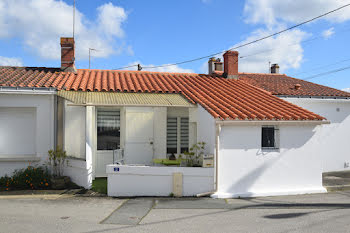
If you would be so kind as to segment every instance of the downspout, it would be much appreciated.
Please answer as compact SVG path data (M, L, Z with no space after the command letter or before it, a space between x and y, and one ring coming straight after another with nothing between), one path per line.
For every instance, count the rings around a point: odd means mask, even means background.
M215 161L214 159L215 164L214 168L215 180L215 190L210 192L202 193L195 195L198 197L208 196L218 192L218 167L219 149L219 138L221 130L221 126L220 122L217 122L216 120L215 125Z

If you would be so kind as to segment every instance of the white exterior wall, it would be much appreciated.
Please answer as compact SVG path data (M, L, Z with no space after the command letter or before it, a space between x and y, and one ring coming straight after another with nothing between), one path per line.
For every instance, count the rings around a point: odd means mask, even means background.
M174 189L173 178L174 173L182 173L182 196L194 196L201 193L212 191L214 185L213 176L213 168L203 168L181 167L160 167L138 166L116 165L107 165L108 183L108 196L169 196L170 193L177 193Z
M265 152L261 150L261 125L248 125L222 126L220 134L218 169L218 192L213 196L218 198L235 197L264 196L326 192L322 185L322 162L318 153L315 153L315 148L318 148L322 142L320 136L317 132L318 126L306 125L279 125L279 136L280 151Z
M167 127L167 108L165 107L154 107L154 154L154 158L165 158L166 156L166 145L167 135L166 131Z
M205 153L210 154L215 154L215 120L203 107L199 106L198 107L196 112L197 124L197 142L205 142L206 144L205 149L206 147L206 149Z
M35 112L35 126L30 126L28 129L24 128L21 130L32 130L36 132L32 133L36 140L29 140L34 144L29 154L21 149L22 144L18 142L13 145L2 146L0 157L0 177L6 174L11 176L15 169L19 169L27 167L29 164L34 165L41 165L47 161L48 150L53 149L55 137L54 132L54 110L54 102L55 98L53 94L41 94L38 90L37 94L6 93L0 93L0 108L11 108L15 112L17 107L19 110L25 108L32 108ZM20 147L13 151L13 146ZM8 132L0 132L0 134L2 133L6 135Z
M86 107L80 106L69 106L66 104L73 104L69 101L65 101L64 114L64 148L67 153L67 155L73 157L78 158L85 159L85 129L86 111Z
M323 161L323 172L347 170L350 170L349 163L350 165L350 139L349 135L350 129L350 99L326 99L304 98L282 98L288 101L318 114L326 118L332 123L328 125L323 125L321 132L322 143L321 148L315 148L315 152L322 156L321 157Z
M69 158L68 160L68 164L64 169L64 174L65 176L69 176L74 183L87 189L91 188L92 182L92 177L91 170L87 169L87 164L85 160L73 158Z

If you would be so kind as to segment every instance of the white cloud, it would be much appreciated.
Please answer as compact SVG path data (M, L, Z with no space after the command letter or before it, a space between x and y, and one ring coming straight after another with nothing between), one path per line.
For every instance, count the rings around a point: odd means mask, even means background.
M269 38L254 44L243 47L239 49L240 55L238 55L244 57L239 59L239 72L260 72L265 73L269 71L269 62L274 63L278 63L281 68L281 72L289 68L298 68L303 60L303 49L300 42L305 39L308 35L307 33L297 29L278 35L278 36ZM246 43L271 34L271 31L265 30L260 29L252 33L252 35L247 38L240 43Z
M334 29L334 27L332 27L328 29L323 31L322 34L322 36L326 39L330 38L335 32Z
M0 66L23 66L22 60L19 58L12 58L0 56Z
M253 32L239 43L231 47L256 40L286 28L288 24L295 24L327 12L348 3L344 0L331 1L327 0L311 0L307 1L301 0L287 0L283 1L277 0L246 0L244 8L245 23L261 25L261 27ZM246 57L239 59L239 72L261 72L265 73L269 71L269 62L274 63L278 63L282 72L287 69L292 68L298 68L303 60L303 50L301 42L311 35L300 29L295 29L244 47L239 48L240 56ZM338 22L342 22L350 19L350 7L347 7L324 18L334 23ZM335 29L331 28L322 33L326 39L334 34Z
M113 36L122 37L124 36L124 32L122 28L121 29L121 24L127 19L127 15L124 9L120 7L116 6L115 6L111 3L107 3L97 8L98 16L98 20L100 29L108 36Z
M344 89L343 90L343 91L350 92L350 88L346 88Z
M185 73L194 73L194 71L190 69L188 69L182 68L176 65L172 66L168 66L153 68L149 69L145 68L142 69L142 71L147 71L164 72L168 72ZM140 64L142 68L143 67L152 67L156 65L150 64L146 65L138 61L136 61L126 65L129 66L135 65L134 67L130 67L129 70L137 70L137 64ZM163 65L167 65L169 64L165 64Z
M327 12L336 9L350 2L347 0L332 0L334 1L326 0L286 0L282 1L278 0L247 0L244 9L247 23L261 23L272 26L281 22L299 23L306 20L317 16ZM343 22L350 19L350 7L346 7L323 18L332 22Z
M60 51L59 38L63 36L69 37L72 36L72 6L62 1L54 0L2 0L0 3L0 38L10 38L14 37L19 38L23 41L23 46L37 55L46 59L60 59ZM127 18L127 14L123 8L115 6L111 3L107 3L97 8L97 22L90 22L77 8L76 13L75 33L76 43L76 55L77 59L84 59L88 58L88 48L94 48L100 51L94 54L97 57L107 57L112 54L117 53L121 50L115 45L118 38L122 38L125 34L122 28L122 24Z

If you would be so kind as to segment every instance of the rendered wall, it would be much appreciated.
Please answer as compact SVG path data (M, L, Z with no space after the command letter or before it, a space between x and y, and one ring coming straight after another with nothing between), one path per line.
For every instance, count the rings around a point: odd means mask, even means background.
M54 145L54 96L49 94L19 94L9 93L7 94L0 94L0 107L23 108L33 108L36 110L35 119L35 130L34 151L30 151L30 154L24 152L10 155L6 154L0 154L0 176L6 175L11 175L14 170L27 167L29 164L34 165L40 165L47 162L47 156L48 150L53 149ZM17 143L18 147L21 147L21 143ZM7 148L2 148L3 152Z
M210 154L214 154L215 152L215 120L203 107L199 106L198 106L196 114L197 122L197 142L205 142L206 144L206 153Z
M86 111L86 107L80 106L68 106L72 103L68 101L65 101L64 116L64 148L66 151L68 156L85 159L85 131Z
M323 142L322 143L321 148L315 148L315 153L318 153L322 157L323 163L323 172L333 171L350 170L350 148L350 141L349 137L350 127L350 100L346 99L322 99L300 98L283 98L292 103L300 106L327 118L332 123L328 125L324 125L320 131Z
M116 165L107 165L108 183L108 196L168 196L172 193L175 193L173 189L173 173L182 173L182 196L194 196L201 193L212 191L214 185L213 172L214 174L213 168L174 167L160 167L138 166Z
M87 165L85 160L71 158L69 159L68 160L68 164L64 169L64 174L65 176L69 176L74 183L87 189L91 188L92 184L92 177L91 170L87 169Z
M261 125L247 125L237 126L222 126L220 134L218 169L218 192L213 196L218 198L233 197L239 197L280 195L324 192L326 190L322 186L322 161L319 154L315 152L315 148L317 148L322 144L321 135L316 132L319 126L301 125L279 125L279 136L280 149L277 151L261 151Z

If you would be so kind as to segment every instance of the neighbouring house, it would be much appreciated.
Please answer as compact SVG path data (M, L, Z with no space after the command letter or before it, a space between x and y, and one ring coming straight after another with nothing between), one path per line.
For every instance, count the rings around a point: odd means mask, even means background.
M69 165L64 171L78 184L90 188L93 178L106 176L106 165L116 163L115 150L123 151L125 164L152 164L153 159L166 158L167 154L180 154L188 150L192 144L203 141L207 143L206 153L215 155L215 168L212 175L214 180L212 189L214 197L256 196L324 192L322 185L322 171L346 169L349 157L346 153L348 147L346 132L349 128L350 94L276 73L278 67L274 65L273 74L238 73L238 53L230 50L224 54L224 63L216 59L209 59L209 74L111 70L75 69L75 46L73 38L61 38L61 68L21 67L0 67L0 176L11 173L14 169L24 167L30 163L41 164L47 160L47 151L57 145L63 147L70 157Z

